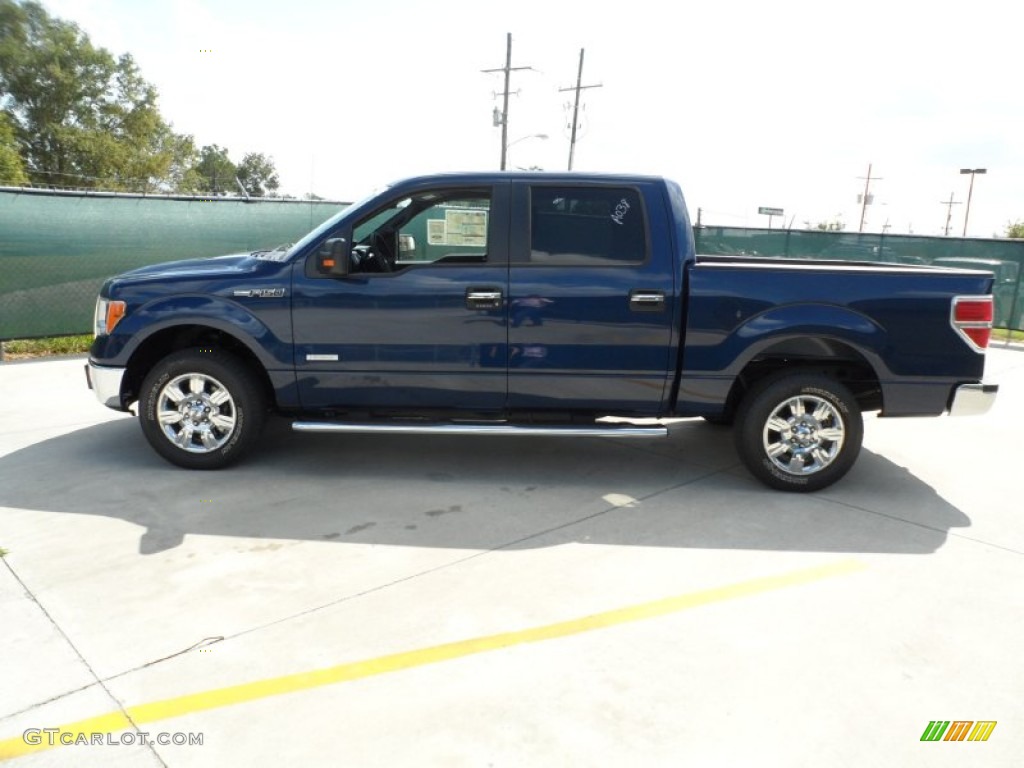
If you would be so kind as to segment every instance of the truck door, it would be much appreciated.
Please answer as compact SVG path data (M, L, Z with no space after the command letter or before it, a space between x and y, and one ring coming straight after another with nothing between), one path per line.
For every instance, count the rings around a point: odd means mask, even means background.
M669 394L674 367L675 318L679 316L672 244L660 187L656 184L561 183L516 184L513 195L509 304L509 408L534 410L570 408L623 413L656 414Z
M300 402L310 408L421 410L438 408L477 412L502 411L507 398L507 280L508 184L481 187L428 189L397 195L355 223L346 221L338 230L325 234L296 269L293 282L293 317L295 360ZM349 248L351 243L351 272L345 277L328 277L317 270L317 260L334 249Z

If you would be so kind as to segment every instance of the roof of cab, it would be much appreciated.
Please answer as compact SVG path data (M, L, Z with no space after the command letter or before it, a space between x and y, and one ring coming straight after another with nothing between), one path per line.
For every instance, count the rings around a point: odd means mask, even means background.
M425 175L403 178L395 181L388 186L411 185L418 186L422 184L437 183L450 183L454 185L491 184L507 181L517 181L572 184L591 183L607 184L611 183L664 182L664 177L651 175L631 174L526 171L487 171L483 172L459 172Z

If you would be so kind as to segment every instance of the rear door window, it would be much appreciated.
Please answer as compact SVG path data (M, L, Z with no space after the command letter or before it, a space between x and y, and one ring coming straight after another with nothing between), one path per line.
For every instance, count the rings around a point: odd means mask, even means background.
M560 187L536 186L531 189L531 226L530 263L538 265L580 266L606 266L643 263L647 256L646 230L641 199L637 191L630 188L602 187Z

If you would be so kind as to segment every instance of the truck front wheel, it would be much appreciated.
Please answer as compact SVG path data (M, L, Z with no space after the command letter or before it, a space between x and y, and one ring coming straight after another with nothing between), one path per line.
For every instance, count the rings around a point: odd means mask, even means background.
M793 373L767 379L754 387L742 403L737 414L734 436L737 450L747 469L760 481L773 488L797 492L816 491L831 485L847 473L859 454L863 436L863 420L853 394L841 383L823 375L803 373Z
M245 365L234 356L219 350L188 349L173 353L156 364L144 380L139 403L139 417L143 433L156 452L172 463L189 469L218 469L235 461L254 444L260 433L266 409L264 394Z

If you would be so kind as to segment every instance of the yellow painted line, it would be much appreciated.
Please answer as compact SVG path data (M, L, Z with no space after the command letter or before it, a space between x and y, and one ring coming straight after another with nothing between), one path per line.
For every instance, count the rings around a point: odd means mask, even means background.
M711 604L804 584L864 569L865 565L858 561L843 561L835 563L737 583L672 597L556 623L444 644L315 670L199 692L129 707L126 714L117 711L60 726L52 746L44 733L41 744L26 744L21 735L0 741L0 761L61 746L61 738L72 742L81 735L116 733L133 727L128 718L138 726L197 712L238 704L284 694L398 671L523 644L544 641L678 612Z

